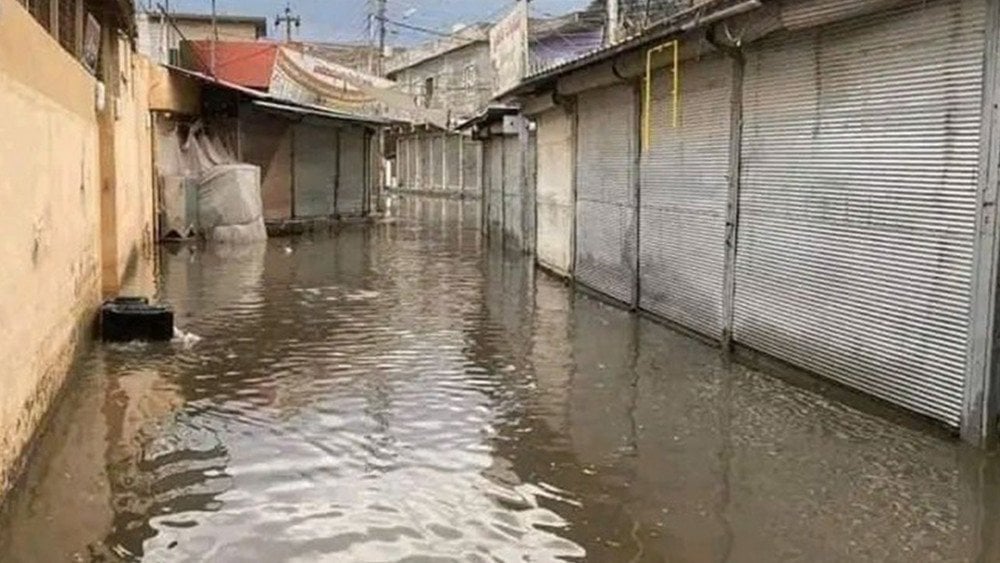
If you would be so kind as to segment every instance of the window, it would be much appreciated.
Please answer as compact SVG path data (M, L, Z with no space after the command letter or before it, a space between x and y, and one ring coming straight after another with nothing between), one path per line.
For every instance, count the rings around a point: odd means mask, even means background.
M463 86L470 89L475 88L477 84L477 77L476 68L474 63L469 63L465 68L463 78Z
M426 77L424 84L424 89L425 107L431 107L434 93L435 81L434 77Z

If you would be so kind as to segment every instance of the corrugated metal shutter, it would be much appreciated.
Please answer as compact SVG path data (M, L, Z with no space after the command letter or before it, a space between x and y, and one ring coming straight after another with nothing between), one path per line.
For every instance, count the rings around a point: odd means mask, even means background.
M436 135L430 139L432 149L431 153L433 176L431 182L431 190L444 190L443 163L444 137L440 135Z
M419 178L420 182L418 187L422 190L428 190L432 189L432 179L431 138L427 136L422 136L418 138L418 156Z
M460 174L461 160L462 156L461 151L462 135L452 134L447 138L446 157L446 181L449 191L456 192L461 192Z
M334 210L335 189L337 170L337 129L305 122L294 125L294 213L296 217L316 217L333 215Z
M658 71L653 83L654 93L651 110L650 146L641 157L640 206L640 307L713 338L721 338L722 324L723 275L726 255L726 222L732 82L732 64L729 59L713 57L682 64L677 127L673 127L672 80L669 69Z
M536 254L538 262L544 266L562 274L569 274L572 257L573 212L572 207L573 171L572 116L561 108L556 108L537 116L537 209Z
M480 169L481 147L479 142L471 140L464 140L465 145L463 151L463 174L464 190L468 195L478 194L480 190Z
M339 183L337 195L337 210L339 214L349 216L358 216L363 214L365 187L365 132L361 127L343 128L340 134L340 168Z
M520 243L523 239L523 179L523 156L518 137L514 136L507 136L503 138L504 164L503 170L504 178L504 232L513 242Z
M616 86L584 92L578 97L577 190L577 235L576 280L624 303L634 303L636 241L635 236L635 210L634 169L637 140L635 92L631 85Z
M488 157L487 161L488 167L487 178L488 200L488 218L490 234L498 234L502 232L503 220L503 157L502 150L503 146L501 138L492 138L484 142Z
M746 70L743 162L737 268L734 337L750 346L952 425L960 423L970 314L970 288L978 157L985 3L980 0L923 1L896 10L774 40L749 53Z

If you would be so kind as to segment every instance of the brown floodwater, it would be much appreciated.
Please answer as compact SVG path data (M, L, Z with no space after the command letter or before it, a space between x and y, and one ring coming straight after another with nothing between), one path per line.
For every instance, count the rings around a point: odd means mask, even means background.
M82 359L37 445L24 476L0 515L0 561L547 561L929 561L998 560L999 472L994 459L913 424L901 424L781 378L727 361L717 349L577 292L532 268L530 259L481 240L471 203L408 200L391 221L247 247L164 247L154 269L142 263L133 290L153 292L176 309L179 327L193 336L165 345L97 345Z

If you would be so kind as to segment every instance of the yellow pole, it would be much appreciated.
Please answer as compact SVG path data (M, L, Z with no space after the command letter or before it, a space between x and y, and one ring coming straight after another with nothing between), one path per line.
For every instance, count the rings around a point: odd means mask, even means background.
M651 82L652 64L652 56L655 50L651 49L647 51L646 64L646 69L644 85L643 121L642 152L648 151L650 144L651 108L651 94L652 86Z
M674 39L673 43L673 92L672 96L673 100L673 109L672 124L673 128L678 128L678 114L679 98L680 84L679 61L679 48L678 41Z
M672 103L672 128L678 127L680 82L679 73L679 42L675 40L660 45L647 50L645 75L643 95L643 117L641 141L641 148L643 152L647 151L651 145L652 79L652 59L653 55L668 48L672 48L673 78L672 76L673 88L671 93Z

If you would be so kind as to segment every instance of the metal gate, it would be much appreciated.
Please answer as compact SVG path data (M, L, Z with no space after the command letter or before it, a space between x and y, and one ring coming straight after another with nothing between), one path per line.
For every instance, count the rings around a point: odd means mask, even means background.
M576 280L615 299L628 304L634 303L636 264L635 194L636 118L636 93L631 85L619 85L606 88L588 91L580 95L578 101L579 122L576 160L577 164L576 247Z
M572 208L573 164L572 117L563 109L557 107L538 116L537 125L537 220L536 245L537 259L540 264L562 274L569 274L572 260L573 212Z
M733 65L729 59L713 57L682 64L677 126L673 127L672 76L670 68L658 71L654 78L651 111L650 145L641 155L639 252L640 262L640 306L665 318L716 339L721 337L723 325L722 304L726 248L725 244Z
M954 426L960 423L970 315L970 291L980 126L985 4L982 0L933 0L770 41L747 54L734 327L735 340Z
M337 212L342 215L349 216L359 216L364 213L366 153L365 149L366 137L365 130L359 127L343 128L340 134L339 151L340 157L339 183L337 195Z
M294 126L294 217L319 217L332 215L335 210L337 175L337 129L304 121Z

